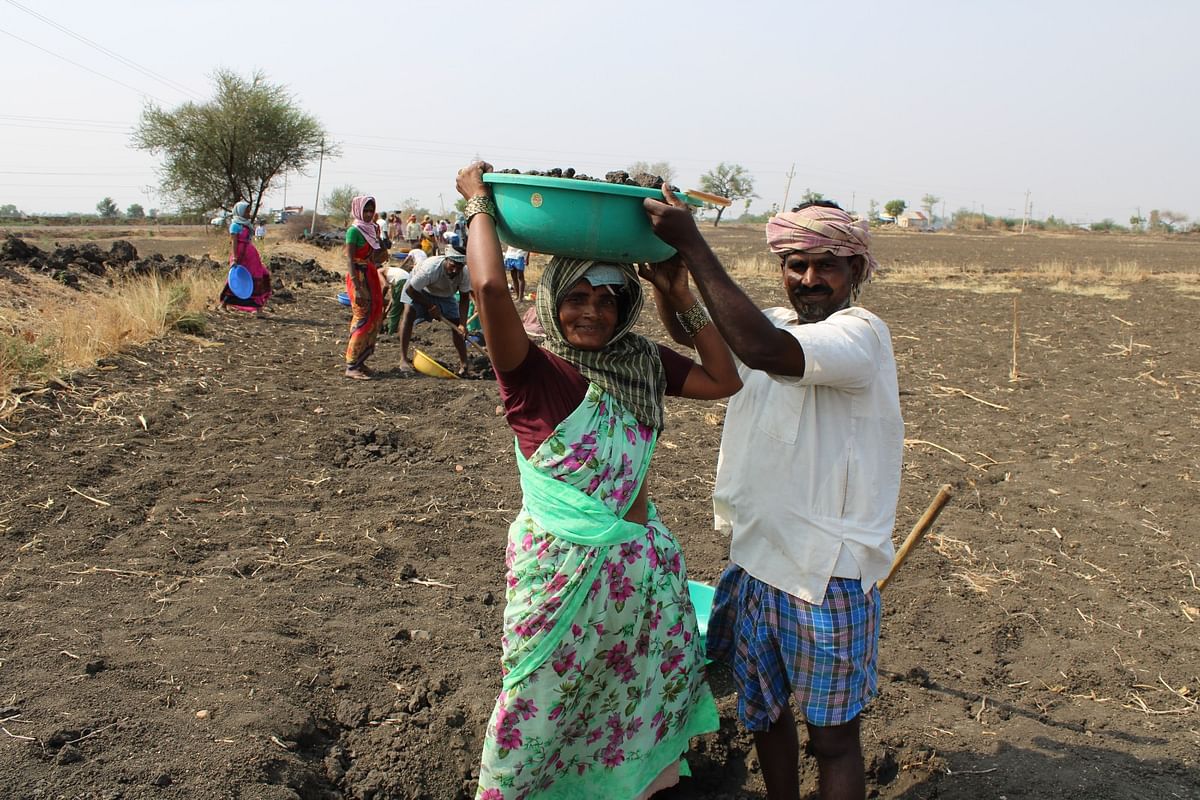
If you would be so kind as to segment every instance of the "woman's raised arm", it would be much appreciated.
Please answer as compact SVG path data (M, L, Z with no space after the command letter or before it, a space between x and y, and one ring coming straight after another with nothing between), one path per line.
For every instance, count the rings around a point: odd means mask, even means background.
M714 325L704 324L705 318L689 285L688 273L678 255L665 262L639 265L639 274L651 284L659 317L674 341L694 347L701 362L694 364L683 385L681 393L683 397L709 400L727 398L743 387L737 368L729 349ZM678 315L689 315L690 330L678 320Z
M472 213L468 218L467 263L471 285L489 355L494 369L499 372L513 370L524 361L531 345L508 288L500 246L494 219L488 212ZM477 161L459 171L456 182L460 194L469 201L477 197L484 197L490 201L491 193L482 179L483 173L493 170L488 163Z

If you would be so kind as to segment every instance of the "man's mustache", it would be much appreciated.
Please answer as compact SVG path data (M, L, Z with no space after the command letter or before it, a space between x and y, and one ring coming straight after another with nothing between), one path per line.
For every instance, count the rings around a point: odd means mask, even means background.
M832 291L829 287L820 286L816 287L800 287L792 291L794 294L800 296L827 295L832 293Z

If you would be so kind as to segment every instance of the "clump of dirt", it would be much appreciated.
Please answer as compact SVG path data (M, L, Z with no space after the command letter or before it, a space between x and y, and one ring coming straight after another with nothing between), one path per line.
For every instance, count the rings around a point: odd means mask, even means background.
M13 235L8 235L0 246L0 262L24 262L39 255L43 252L38 248Z
M300 241L306 242L323 248L327 250L337 249L345 244L345 229L335 229L335 230L316 233L315 235L306 233L299 237Z
M283 256L272 256L266 265L274 278L286 278L293 288L300 288L307 283L316 284L325 284L343 281L343 276L325 269L314 259L308 259L301 261Z
M360 468L372 465L378 462L393 466L403 460L410 461L419 459L422 449L416 446L411 437L406 437L403 431L383 428L362 428L346 431L337 444L338 453L330 459L335 466L351 468Z
M666 182L662 177L645 173L637 173L633 175L623 170L618 170L607 172L603 179L576 172L574 168L560 168L556 167L545 171L535 170L522 171L514 169L496 170L500 174L514 174L561 178L635 186L657 189L661 188ZM676 186L670 186L673 191L680 191Z

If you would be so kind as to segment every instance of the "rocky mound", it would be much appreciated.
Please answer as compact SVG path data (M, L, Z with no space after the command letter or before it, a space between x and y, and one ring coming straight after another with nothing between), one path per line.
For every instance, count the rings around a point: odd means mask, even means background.
M165 276L174 275L189 267L218 268L217 264L207 257L196 259L178 255L169 258L157 253L145 258L139 258L136 248L128 241L116 240L106 252L93 243L64 245L47 252L15 236L9 235L0 245L0 276L19 282L22 278L19 269L44 274L65 285L80 288L84 275L114 279L155 274Z
M302 287L305 283L322 284L341 282L344 277L340 274L328 271L314 259L309 259L302 261L287 257L279 256L272 256L266 264L274 279L284 279L295 288Z

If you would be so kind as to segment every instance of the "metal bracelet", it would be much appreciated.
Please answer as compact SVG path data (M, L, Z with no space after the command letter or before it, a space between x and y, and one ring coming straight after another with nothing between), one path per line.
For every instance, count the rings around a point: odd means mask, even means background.
M486 195L477 195L467 200L464 207L464 214L468 224L473 216L480 213L488 214L494 221L497 216L497 210L494 201Z
M694 338L698 332L708 325L711 321L709 314L701 303L698 301L685 311L676 313L676 318L688 336Z

